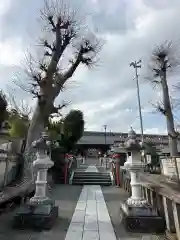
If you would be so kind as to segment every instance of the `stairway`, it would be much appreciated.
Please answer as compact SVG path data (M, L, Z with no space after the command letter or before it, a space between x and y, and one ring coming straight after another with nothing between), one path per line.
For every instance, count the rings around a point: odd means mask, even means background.
M75 171L72 180L72 184L75 185L101 185L108 186L112 185L112 181L110 175L110 173L104 172L93 172L81 171L80 169Z

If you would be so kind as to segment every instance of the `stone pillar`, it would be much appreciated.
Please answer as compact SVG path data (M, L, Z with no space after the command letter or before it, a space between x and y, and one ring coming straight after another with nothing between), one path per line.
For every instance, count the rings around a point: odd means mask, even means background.
M144 166L144 165L141 161L141 154L139 150L140 150L140 146L139 145L139 149L129 149L127 150L131 150L131 155L127 157L127 161L125 162L124 166L128 171L129 169L131 180L131 190L132 194L130 198L126 201L129 205L133 205L140 206L147 203L147 202L143 197L141 189L141 184L139 178L139 174L142 170Z
M142 192L141 183L139 178L139 174L143 169L145 165L141 160L141 154L142 146L137 139L135 131L131 127L131 129L128 135L128 139L125 143L125 148L127 152L127 160L123 166L130 172L131 182L131 196L121 205L124 212L124 216L125 220L124 222L127 229L131 231L140 232L163 232L165 227L164 220L158 215L156 210L151 206L143 196Z
M30 228L42 230L47 229L51 229L54 223L58 216L58 207L56 207L54 201L49 198L46 194L47 178L47 173L48 169L52 167L55 164L51 160L47 153L50 143L48 140L48 136L47 132L43 132L41 138L33 143L32 145L37 151L36 155L36 159L33 163L34 171L36 173L36 178L35 185L36 183L35 195L31 198L29 202L22 206L19 211L15 216L13 220L13 226L20 229L25 228Z

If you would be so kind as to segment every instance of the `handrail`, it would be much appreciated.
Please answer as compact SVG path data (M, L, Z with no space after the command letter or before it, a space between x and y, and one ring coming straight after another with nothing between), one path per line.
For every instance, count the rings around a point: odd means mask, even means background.
M66 159L68 160L65 165L64 178L64 182L66 185L68 178L67 180L68 176L69 173L73 167L74 160L75 159L71 158Z
M173 189L164 182L163 184L159 179L159 182L156 182L156 181L152 175L145 173L140 173L140 177L142 184L142 190L144 197L158 212L161 216L165 218L166 226L167 230L166 231L166 235L171 239L175 239L180 240L180 199L178 189L177 191ZM130 193L131 191L130 179L125 172L124 169L121 169L121 185L124 190Z
M72 165L73 161L74 160L70 160L70 162L68 168L70 169Z
M110 163L114 166L112 167L115 168L115 166L114 162Z

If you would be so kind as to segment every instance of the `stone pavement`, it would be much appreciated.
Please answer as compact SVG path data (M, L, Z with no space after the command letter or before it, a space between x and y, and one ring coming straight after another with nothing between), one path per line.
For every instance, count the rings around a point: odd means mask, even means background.
M123 189L112 186L108 187L92 186L84 186L84 187L73 185L55 185L52 191L52 196L56 201L56 205L59 206L59 218L52 230L39 232L13 230L11 227L11 220L16 210L10 213L7 213L0 216L0 240L71 240L69 239L78 240L136 240L140 239L145 240L165 239L164 237L160 238L155 236L127 233L123 227L122 222L122 214L120 208L120 201L127 198L127 195ZM97 171L96 166L89 166L86 171Z
M78 199L81 192L82 188L81 186L63 185L55 185L53 189L52 190L52 196L56 201L56 205L60 206L59 207L59 218L56 223L56 224L51 231L36 232L24 230L16 230L12 229L11 224L11 220L17 210L17 209L11 212L0 215L0 240L64 240L65 236L73 215L76 205Z
M114 231L108 212L101 188L99 185L92 185L88 186L84 186L80 196L74 213L65 239L66 240L116 240L116 237ZM97 172L97 168L94 166L89 166L86 171L91 172Z
M114 231L108 212L100 186L93 185L95 186L84 186L82 191L69 227L65 240L107 240L116 240L116 237Z
M120 207L120 203L128 198L128 194L121 188L113 186L111 187L102 186L102 190L107 207L112 223L117 239L118 240L140 240L138 239L145 240L157 240L155 239L161 240L165 240L164 234L163 236L157 236L153 234L152 235L146 234L131 233L126 231L122 223L122 211Z
M127 233L124 228L122 222L122 213L120 207L120 202L124 200L128 197L124 190L119 188L113 187L102 187L102 188L98 185L89 185L83 187L82 191L80 196L74 213L66 236L65 240L124 240L136 240L140 239L145 240L154 240L158 239L165 240L164 236L149 235L143 234L135 234ZM97 172L97 168L94 166L89 166L86 171L91 172Z

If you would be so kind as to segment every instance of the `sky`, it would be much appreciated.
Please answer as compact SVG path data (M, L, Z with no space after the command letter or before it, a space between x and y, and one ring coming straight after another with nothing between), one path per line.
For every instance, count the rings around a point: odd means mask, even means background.
M172 41L174 45L180 42L180 30L179 26L180 20L180 1L178 0L110 0L71 0L71 7L78 10L90 30L103 40L103 47L99 55L99 62L94 68L88 69L80 65L73 77L68 82L66 86L66 91L61 93L56 102L60 104L63 100L72 102L63 112L65 114L72 109L79 109L83 111L86 124L84 129L89 130L103 131L103 125L107 125L107 131L127 132L131 126L139 133L140 127L137 99L137 94L134 69L129 67L130 62L141 59L142 61L142 67L139 71L139 79L144 131L146 133L166 133L166 123L164 117L155 111L153 105L161 96L160 88L154 88L149 82L146 77L151 73L148 70L148 63L152 52L155 47L167 40ZM34 1L20 0L1 0L0 13L0 83L3 90L11 94L15 94L17 101L23 101L27 102L29 106L34 106L35 102L30 95L20 89L14 84L14 80L19 72L22 71L26 52L36 51L38 37L41 36L41 25L39 21L40 10L43 6L43 0ZM174 72L168 75L171 93L173 93L173 85L178 79L178 72L176 68ZM26 76L18 81L27 81ZM176 116L174 121L178 122L179 118Z

